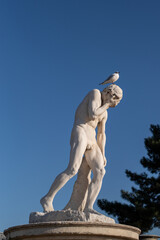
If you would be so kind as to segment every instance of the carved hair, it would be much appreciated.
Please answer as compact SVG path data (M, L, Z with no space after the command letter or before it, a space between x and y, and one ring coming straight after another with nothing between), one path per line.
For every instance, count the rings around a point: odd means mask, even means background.
M121 88L115 84L111 84L111 85L107 87L104 89L103 88L103 92L110 93L112 94L110 95L115 94L116 94L116 96L120 99L122 99L123 95L123 92Z

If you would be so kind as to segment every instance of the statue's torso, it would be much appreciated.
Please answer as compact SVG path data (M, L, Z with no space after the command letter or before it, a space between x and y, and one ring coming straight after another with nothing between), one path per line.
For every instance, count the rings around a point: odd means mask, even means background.
M107 111L104 112L104 113L97 117L92 118L94 117L89 116L89 101L92 94L94 90L93 90L87 94L87 95L83 100L78 107L76 111L74 124L73 128L72 133L77 131L76 128L79 131L84 131L88 141L92 143L96 141L96 132L95 130L99 122L101 122L104 117L107 118ZM97 105L100 107L102 103L101 100L101 95L99 91L99 96L100 97L96 98Z
M78 125L81 124L86 124L94 128L94 130L97 126L98 122L100 122L106 115L106 110L104 113L97 117L92 118L94 117L89 116L89 101L93 91L94 91L93 89L92 91L87 94L87 95L80 104L77 109L75 115L75 120L74 124ZM100 97L96 98L97 105L100 107L102 104L101 95L99 90L95 90L97 91L99 92L99 96Z

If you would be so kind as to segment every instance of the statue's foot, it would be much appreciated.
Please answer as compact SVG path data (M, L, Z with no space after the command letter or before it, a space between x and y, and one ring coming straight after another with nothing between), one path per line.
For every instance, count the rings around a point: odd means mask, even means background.
M85 207L84 212L89 213L100 215L102 214L98 212L92 208L86 208Z
M41 204L43 208L44 212L49 212L54 211L54 208L53 208L51 199L46 196L44 196L40 201Z

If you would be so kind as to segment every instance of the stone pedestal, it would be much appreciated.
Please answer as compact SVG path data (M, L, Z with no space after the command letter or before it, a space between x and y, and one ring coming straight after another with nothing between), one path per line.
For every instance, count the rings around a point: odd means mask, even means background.
M38 223L23 225L12 227L4 231L7 240L18 240L16 239L23 240L138 240L139 238L140 230L137 228L125 225L117 224L102 223L80 222L72 222L66 221L68 222L54 222Z
M4 234L0 232L0 240L5 240L5 238Z

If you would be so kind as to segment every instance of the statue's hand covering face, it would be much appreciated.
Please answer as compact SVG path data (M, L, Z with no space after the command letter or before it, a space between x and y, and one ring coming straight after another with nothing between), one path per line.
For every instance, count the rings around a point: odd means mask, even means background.
M102 96L103 104L108 103L110 103L110 107L114 107L119 103L123 96L123 92L121 88L118 86L114 84L113 84L109 86L102 91Z

